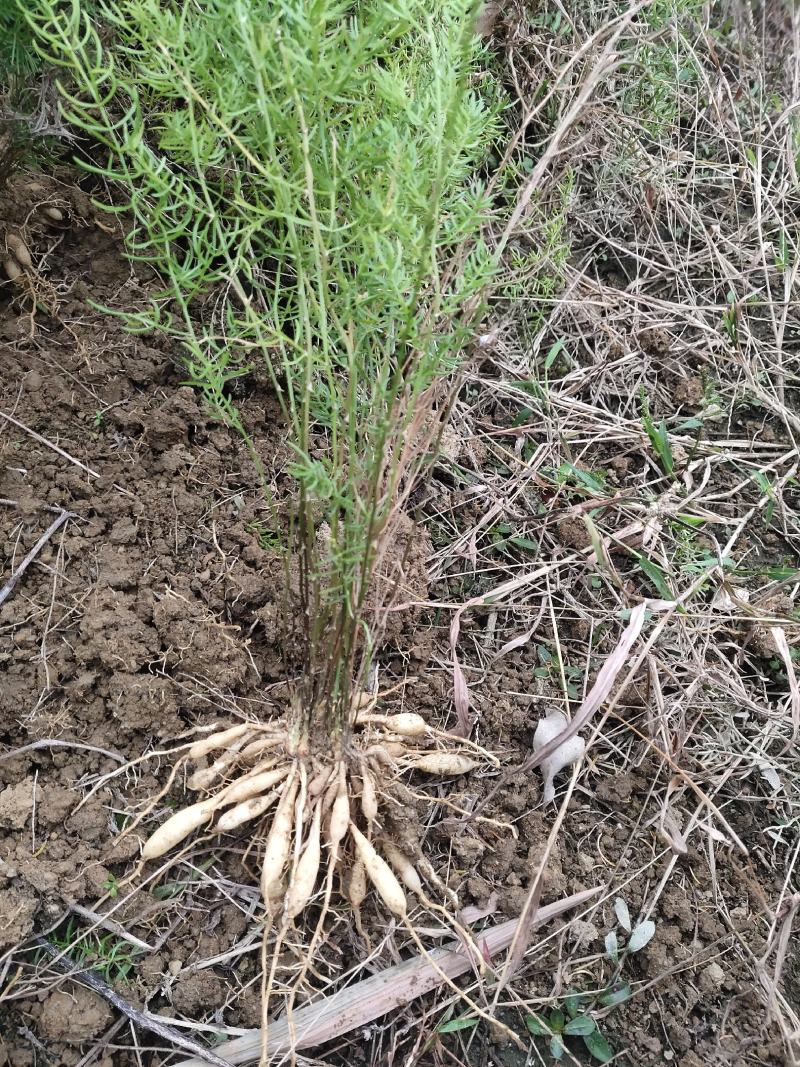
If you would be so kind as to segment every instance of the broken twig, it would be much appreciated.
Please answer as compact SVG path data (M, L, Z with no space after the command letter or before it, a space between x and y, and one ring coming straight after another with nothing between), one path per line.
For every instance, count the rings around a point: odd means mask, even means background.
M58 446L7 413L0 412L0 418L4 419L23 431L36 440L80 468L93 477L101 477L98 473L88 466Z
M69 518L75 517L73 513L62 509L60 513L25 557L19 566L12 574L0 591L0 606L8 598L26 570L53 535Z

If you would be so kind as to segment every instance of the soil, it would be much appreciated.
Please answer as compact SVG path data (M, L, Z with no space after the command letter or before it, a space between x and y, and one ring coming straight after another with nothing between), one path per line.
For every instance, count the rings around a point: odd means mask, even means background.
M25 232L37 265L40 311L33 317L29 295L7 284L0 289L0 411L18 421L0 426L0 513L4 580L18 567L60 508L71 512L0 609L0 1063L77 1065L94 1048L96 1064L167 1063L171 1055L142 1032L140 1054L114 1025L118 1013L80 984L48 975L24 944L33 934L60 937L69 918L105 910L149 951L122 942L132 966L105 970L109 983L131 1003L167 1017L204 1020L210 1027L254 1027L259 1021L258 914L252 859L240 848L206 848L160 879L124 886L140 847L135 834L117 841L126 813L165 783L170 757L147 761L122 777L103 778L146 751L167 749L191 727L229 719L233 706L272 716L282 709L284 671L277 626L281 571L255 526L264 513L247 451L235 434L213 420L184 380L178 354L162 338L126 334L117 318L92 307L140 308L157 285L148 270L125 261L120 234L92 209L86 188L68 172L57 179L21 175L0 202L0 229L50 203L64 209L61 225L29 224ZM615 879L632 908L665 876L651 943L625 963L624 980L635 984L637 996L605 1015L603 1031L626 1064L781 1064L785 1055L753 986L751 960L764 951L765 908L781 894L784 878L781 847L764 848L763 830L772 818L768 803L731 804L725 816L751 853L747 861L703 832L691 835L685 856L666 852L648 804L654 782L664 779L664 766L647 757L621 772L609 758L582 777L544 875L543 902ZM470 811L496 786L497 776L476 776L431 791L432 804L407 791L390 826L407 849L422 849L467 903L494 904L497 917L518 915L550 834L552 813L541 808L541 778L533 772L505 783L481 814L491 821L463 824L452 806ZM558 689L533 671L541 665L533 641L489 663L472 693L477 738L515 767L528 755L536 720ZM429 1000L360 1035L359 1047L332 1045L319 1062L420 1063L519 1064L532 1061L479 1027L469 1040L434 1035L440 1011ZM515 985L516 995L530 1004L571 987L594 988L616 980L603 941L616 924L611 901L603 901L577 921L554 924L544 948ZM383 679L408 679L402 704L442 726L451 721L451 678L438 667L450 620L418 609L390 630ZM277 479L286 460L277 405L263 381L254 378L238 401L258 449ZM321 955L320 970L333 977L368 957L368 942L344 924ZM384 940L386 918L370 896L363 914L365 935L387 965L398 950ZM426 538L405 526L414 543L411 599L424 599ZM586 547L586 526L568 515L555 528L564 551ZM798 993L797 945L789 943L786 996ZM486 625L481 614L463 620L464 640ZM589 633L576 617L573 633L577 648L588 647ZM524 1033L520 1014L507 1012L508 1023ZM429 1041L418 1043L421 1011ZM167 798L178 803L183 791L177 783ZM688 381L683 403L695 402ZM230 958L234 945L251 947Z

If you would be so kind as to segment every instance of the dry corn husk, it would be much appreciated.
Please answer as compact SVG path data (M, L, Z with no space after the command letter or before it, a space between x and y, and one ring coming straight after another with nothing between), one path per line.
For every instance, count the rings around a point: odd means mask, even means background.
M330 996L321 998L294 1011L290 1021L285 1016L269 1023L269 1060L284 1060L289 1053L316 1047L351 1031L356 1030L430 992L443 983L442 973L451 980L472 969L473 961L460 943L456 942L431 951L427 956L416 956L353 984L349 984ZM261 1029L256 1029L216 1047L216 1053L236 1067L257 1062L261 1052ZM518 920L512 919L478 934L486 958L494 959L509 945L517 928ZM538 927L581 905L600 892L600 888L586 890L539 908L533 926ZM206 1067L202 1059L193 1057L179 1062L175 1067Z

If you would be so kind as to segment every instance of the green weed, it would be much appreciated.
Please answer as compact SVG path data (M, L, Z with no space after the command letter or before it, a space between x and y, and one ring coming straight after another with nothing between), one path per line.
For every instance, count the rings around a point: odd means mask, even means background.
M282 546L280 535L268 527L266 523L261 520L253 520L245 525L245 529L254 536L260 547L264 550L280 550Z
M740 311L739 304L735 292L731 291L728 292L726 299L727 305L722 314L722 325L726 334L733 345L738 345L738 338Z
M526 1025L531 1035L548 1039L551 1056L559 1062L567 1051L565 1038L580 1038L591 1057L601 1063L609 1063L614 1057L614 1050L601 1032L594 1013L597 1009L614 1008L623 1004L632 996L631 986L618 980L623 960L622 951L627 956L641 951L651 940L655 933L655 923L648 918L633 925L627 904L623 898L617 897L613 903L618 926L628 942L622 948L616 928L610 931L605 940L606 955L614 968L614 982L597 993L582 993L572 990L563 999L563 1007L552 1008L547 1015L531 1014L526 1016Z
M285 550L299 567L302 669L298 700L305 717L323 706L328 731L341 732L356 677L362 677L381 631L380 613L366 611L376 564L403 501L439 432L438 410L447 410L440 384L459 362L495 272L495 258L480 236L493 206L475 174L496 137L502 98L490 76L475 80L482 49L472 30L476 0L403 0L352 5L344 0L123 0L98 6L111 32L102 38L82 1L37 0L29 14L42 51L59 69L66 119L106 150L95 172L123 189L134 224L127 242L131 256L154 264L165 286L146 308L125 317L130 329L166 331L182 344L190 379L217 413L247 439L257 467L261 463L231 397L230 386L256 359L264 362L288 425L294 496L274 503L289 511Z
M52 944L69 956L70 960L81 968L95 971L108 985L115 985L129 978L136 963L137 954L127 942L110 933L102 935L95 931L85 933L77 922L71 918L62 931L53 935Z
M4 0L0 7L0 91L6 92L13 91L18 88L21 80L30 75L36 70L38 60L33 46L31 30L24 16L22 8L16 1Z
M566 1013L559 1008L551 1010L546 1019L534 1014L527 1015L525 1020L528 1030L533 1036L548 1038L550 1054L557 1061L562 1060L566 1052L565 1037L579 1037L592 1057L600 1063L608 1063L613 1059L614 1051L612 1047L602 1034L595 1019L584 1010L589 998L573 992L564 998Z
M601 495L605 493L605 475L599 470L591 471L564 460L557 469L549 468L542 468L541 476L551 481L554 485L571 487L593 495Z
M665 421L663 418L657 426L651 416L647 397L642 395L642 423L654 451L665 474L671 476L674 472L674 460Z
M551 190L546 205L535 204L526 225L529 233L526 243L510 247L502 275L498 280L496 297L500 302L507 303L524 336L533 336L543 323L551 302L563 288L564 270L570 251L567 223L567 214L575 183L575 175L569 170L556 189ZM505 177L506 186L523 183L527 171L533 168L533 159L528 158L517 168L512 167ZM544 366L545 373L550 372L552 361Z
M109 898L114 899L119 895L119 884L118 880L114 874L110 872L109 876L103 884L103 888L109 897Z

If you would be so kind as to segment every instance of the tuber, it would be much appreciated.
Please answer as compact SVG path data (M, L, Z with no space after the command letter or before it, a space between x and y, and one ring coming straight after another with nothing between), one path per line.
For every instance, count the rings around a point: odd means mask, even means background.
M585 742L579 736L575 735L565 741L541 762L540 768L544 781L543 799L545 804L551 803L555 796L554 778L562 769L573 764L583 756L585 749ZM566 716L561 711L553 711L538 723L533 740L533 751L537 752L566 729L568 724Z

